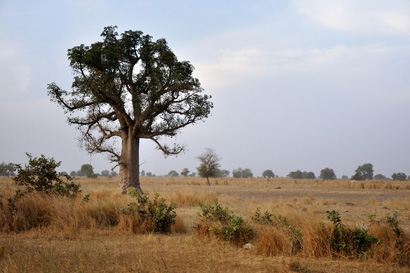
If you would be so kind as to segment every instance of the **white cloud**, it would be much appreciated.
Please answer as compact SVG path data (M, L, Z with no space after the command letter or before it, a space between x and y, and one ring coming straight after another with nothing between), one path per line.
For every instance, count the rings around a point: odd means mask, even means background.
M396 34L410 36L410 2L397 0L395 1L371 1L337 0L333 1L319 0L296 0L292 2L292 6L298 13L302 14L323 27L337 30L359 32L368 32L390 34Z

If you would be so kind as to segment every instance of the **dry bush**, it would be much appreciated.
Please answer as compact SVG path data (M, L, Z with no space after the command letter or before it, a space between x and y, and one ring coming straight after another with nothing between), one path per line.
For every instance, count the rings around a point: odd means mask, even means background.
M290 238L288 233L282 229L277 229L270 226L260 226L254 230L257 235L255 249L256 253L265 256L279 256L281 255L286 256L294 254L294 249L293 240Z

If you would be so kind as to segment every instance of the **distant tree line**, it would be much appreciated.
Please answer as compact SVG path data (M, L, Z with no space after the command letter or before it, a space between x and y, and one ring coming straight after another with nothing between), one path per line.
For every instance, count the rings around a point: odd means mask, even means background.
M225 169L220 169L220 157L211 149L207 148L205 152L197 158L201 162L196 172L192 172L187 168L183 168L179 174L176 170L172 170L164 176L173 177L177 177L181 176L186 177L194 177L198 176L206 178L219 178L230 177L230 171ZM351 180L390 180L385 175L381 174L372 175L374 172L372 163L367 163L357 167L353 176L350 177ZM84 176L89 178L106 177L117 177L118 173L114 171L103 170L101 173L95 173L92 164L83 164L79 171L71 171L69 175L72 176ZM312 172L297 170L288 173L287 178L296 179L317 179L316 175ZM250 168L237 168L232 171L232 178L253 178L254 174ZM0 176L15 176L15 163L3 163L0 164ZM326 180L332 180L336 179L336 175L333 169L329 168L322 169L318 178ZM402 172L392 173L391 179L397 181L403 181L410 180L410 175L408 176ZM273 178L278 177L270 168L262 172L261 178ZM146 177L155 177L156 175L151 172L146 172L142 170L139 176ZM349 180L349 176L343 175L340 179ZM68 174L65 172L60 172L63 174Z
M85 176L88 178L96 178L100 176L103 177L117 177L118 175L118 173L114 171L109 172L111 171L105 170L101 171L101 174L97 173L94 173L94 170L92 165L90 164L83 164L80 169L81 170L76 171L72 171L70 172L70 176Z

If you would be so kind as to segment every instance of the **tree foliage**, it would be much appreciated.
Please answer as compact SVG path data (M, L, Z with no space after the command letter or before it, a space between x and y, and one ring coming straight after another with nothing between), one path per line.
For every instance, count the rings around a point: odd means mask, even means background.
M275 176L275 175L272 170L266 170L262 173L262 177L267 178L274 178Z
M10 176L14 176L14 171L15 165L12 163L5 164L4 162L0 164L0 176L5 176L9 177Z
M232 174L234 178L251 178L253 177L253 173L252 173L251 169L247 168L244 169L240 168L239 168L232 171Z
M61 162L57 162L52 158L47 159L43 154L39 159L27 153L30 162L23 168L20 164L16 164L17 176L12 179L17 183L15 184L26 186L27 192L36 191L43 192L48 194L52 193L67 196L74 197L80 191L80 185L73 183L71 177L67 175L64 176L65 180L58 174L56 170L61 164Z
M169 177L178 177L179 176L178 172L174 171L176 170L171 170L168 174Z
M173 137L184 127L207 118L213 106L208 95L204 94L199 80L192 76L194 68L188 61L179 61L164 39L153 41L151 36L145 35L140 31L125 31L119 36L114 26L108 26L101 34L103 41L94 43L89 46L81 45L68 50L68 57L75 76L72 86L72 91L65 91L54 83L48 84L48 93L52 101L56 102L69 114L68 123L78 126L81 132L83 145L89 153L108 153L111 160L118 163L120 167L120 191L125 194L130 187L140 191L139 172L139 139L149 139L156 143L157 147L167 155L178 154L184 150L184 146L175 144L171 147L162 143L161 137ZM117 150L115 142L121 140L121 151Z
M188 168L184 168L181 172L181 175L185 177L187 177L189 173L190 172Z
M392 178L394 180L401 181L405 181L407 179L407 175L404 173L400 172L398 173L393 173Z
M93 168L91 164L83 164L81 167L81 173L85 174L88 178L94 178L97 176L94 173L94 172Z
M358 166L355 172L356 174L360 174L364 179L369 180L373 180L373 165L371 163L367 163L360 166Z
M320 174L320 178L326 180L332 180L336 179L336 175L333 169L329 168L324 168L326 169L322 169Z
M210 148L206 148L204 152L199 156L197 158L200 162L200 166L198 167L197 168L199 176L207 179L208 186L209 184L210 186L209 177L217 176L215 175L219 172L220 162L220 158L216 153L215 151Z
M387 180L386 176L382 174L377 174L372 178L375 180Z
M297 170L298 171L293 171L288 174L287 177L294 179L315 179L316 177L314 173L312 172L303 171Z

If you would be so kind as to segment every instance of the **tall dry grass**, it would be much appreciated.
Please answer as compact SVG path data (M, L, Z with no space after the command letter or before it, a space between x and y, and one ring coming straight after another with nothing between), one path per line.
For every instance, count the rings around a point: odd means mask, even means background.
M116 180L77 180L82 186L84 193L76 198L65 198L34 193L28 194L16 202L17 213L13 215L5 198L14 196L15 185L9 180L0 180L0 192L3 196L0 211L0 245L5 246L6 254L0 261L0 272L31 272L35 271L62 272L76 271L91 272L129 272L133 271L148 272L228 272L296 272L373 272L409 272L410 245L408 224L410 219L410 199L398 197L395 193L406 194L406 189L400 184L398 190L393 182L373 183L365 181L364 188L351 187L350 181L295 181L287 179L227 179L211 180L212 187L208 187L201 179L183 179L153 178L142 181L143 190L152 196L153 189L159 190L168 203L177 202L177 217L169 235L159 235L148 231L141 219L120 212L135 198L118 194ZM234 213L244 218L250 225L255 235L250 242L254 247L248 250L213 239L208 229L196 236L193 231L199 221L199 204L212 202L217 197L221 205L228 205ZM345 224L353 229L356 225L367 228L369 233L384 242L372 246L365 256L357 257L334 252L328 239L332 237L333 226L326 218L325 211L333 208L341 211ZM298 243L287 227L274 227L260 224L251 220L257 208L286 216L290 224L301 232L303 241ZM399 239L385 222L369 224L366 219L369 213L376 214L379 218L395 210L399 211L399 222L404 233ZM89 193L88 203L82 199ZM373 193L383 194L382 199ZM361 197L368 196L368 200Z

